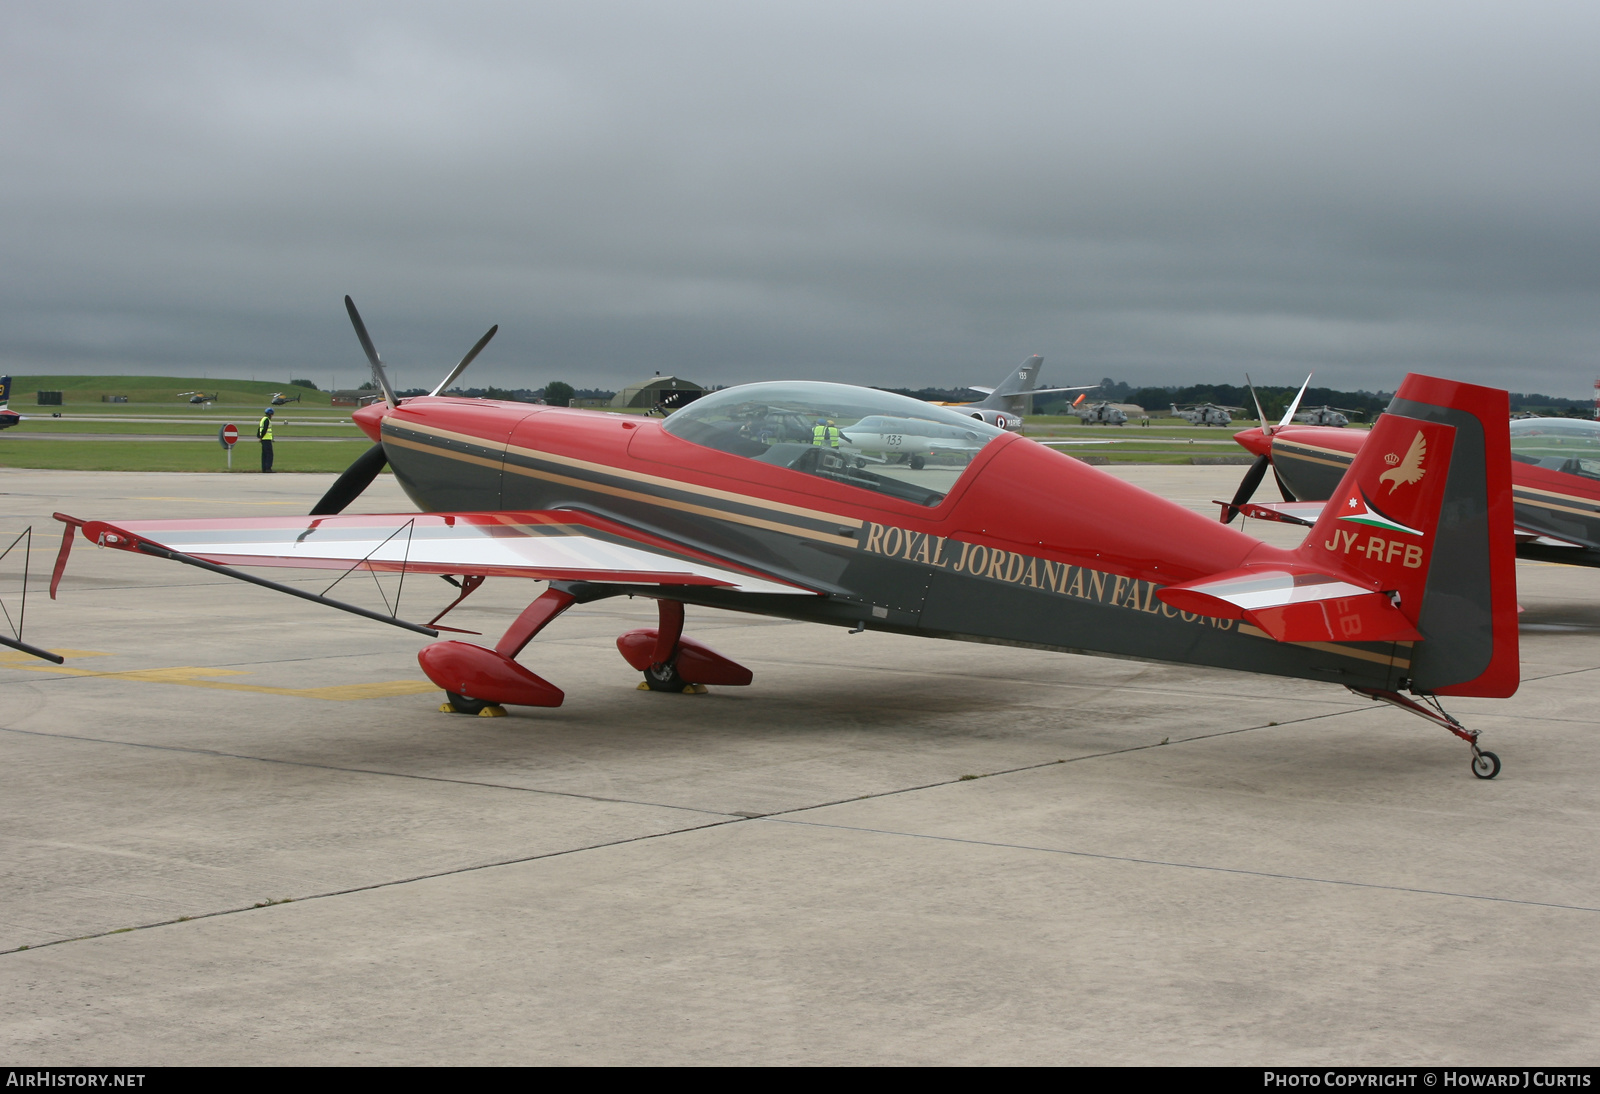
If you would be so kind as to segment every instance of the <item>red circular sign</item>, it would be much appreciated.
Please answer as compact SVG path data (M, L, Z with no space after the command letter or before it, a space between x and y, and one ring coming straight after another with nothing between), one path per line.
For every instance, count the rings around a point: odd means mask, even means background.
M226 445L231 446L237 442L238 436L238 431L236 426L232 424L228 424L223 427L222 434L222 440Z

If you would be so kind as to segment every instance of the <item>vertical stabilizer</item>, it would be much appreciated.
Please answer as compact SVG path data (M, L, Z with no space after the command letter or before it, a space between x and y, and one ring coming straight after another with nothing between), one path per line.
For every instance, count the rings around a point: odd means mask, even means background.
M1034 355L1027 359L1017 368L1008 373L999 385L980 402L973 404L975 408L997 410L1013 414L1024 414L1029 408L1024 405L1027 397L1037 385L1037 377L1043 362L1042 356Z
M1422 635L1413 652L1409 687L1413 692L1503 697L1513 694L1519 684L1508 400L1504 391L1412 374L1407 376L1385 414L1379 419L1299 552L1307 564L1379 584Z

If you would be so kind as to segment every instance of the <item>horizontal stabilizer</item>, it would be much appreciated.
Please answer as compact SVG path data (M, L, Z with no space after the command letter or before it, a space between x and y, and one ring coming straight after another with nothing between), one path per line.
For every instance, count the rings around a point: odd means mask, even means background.
M1245 568L1214 575L1158 590L1157 597L1174 608L1212 617L1247 620L1280 642L1414 641L1421 637L1411 622L1396 607L1389 596L1372 586L1362 587L1342 578L1306 569L1270 568Z
M1264 503L1248 502L1234 503L1214 500L1214 504L1234 509L1248 518L1293 524L1309 527L1314 526L1326 504L1320 501L1305 501Z
M1517 527L1515 531L1516 540L1519 546L1527 544L1541 547L1560 548L1567 548L1575 550L1587 550L1589 545L1582 542L1554 536L1546 532Z

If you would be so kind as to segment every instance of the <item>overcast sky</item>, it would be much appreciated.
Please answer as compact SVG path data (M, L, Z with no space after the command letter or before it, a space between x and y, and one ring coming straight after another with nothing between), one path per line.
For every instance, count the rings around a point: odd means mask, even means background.
M1031 352L1044 354L1046 382L1273 382L1391 390L1407 369L1554 395L1587 396L1600 368L1600 5L1590 3L1065 3L603 3L7 3L0 43L0 372L131 372L359 382L365 366L340 300L352 293L401 386L431 386L492 322L503 330L465 379L482 385L615 387L659 369L708 384L796 376L891 386L990 383Z

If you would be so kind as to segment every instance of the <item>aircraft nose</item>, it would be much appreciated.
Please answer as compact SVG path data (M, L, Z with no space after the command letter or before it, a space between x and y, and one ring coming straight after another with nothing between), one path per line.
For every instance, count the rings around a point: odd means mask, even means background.
M369 404L358 409L352 415L352 419L365 434L375 442L381 440L381 424L389 409L382 401Z
M1254 427L1235 434L1234 439L1243 447L1252 453L1258 456L1269 454L1271 449L1271 439L1261 427Z

